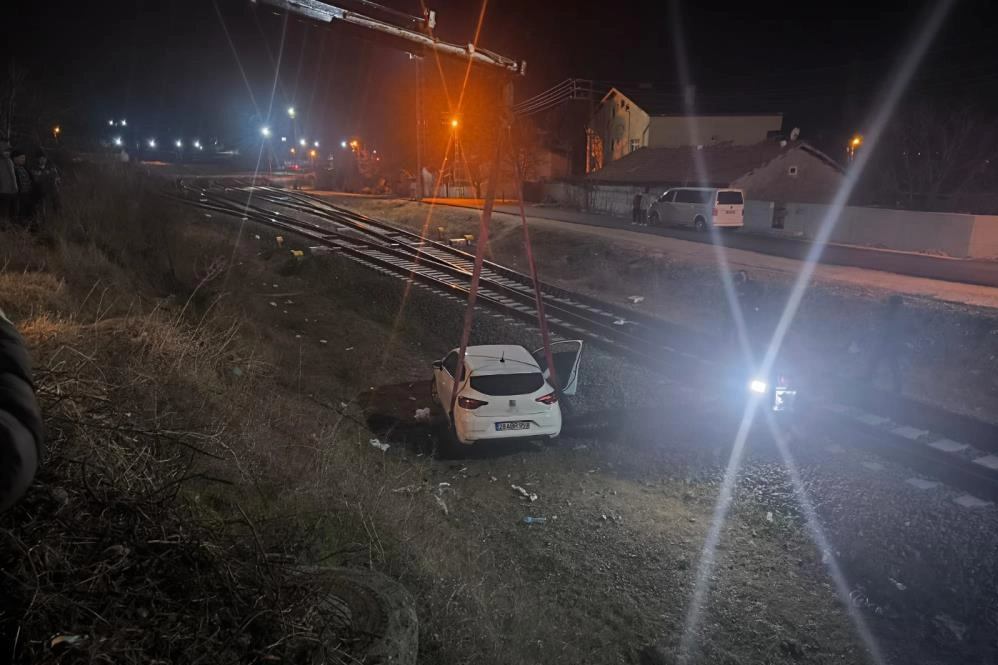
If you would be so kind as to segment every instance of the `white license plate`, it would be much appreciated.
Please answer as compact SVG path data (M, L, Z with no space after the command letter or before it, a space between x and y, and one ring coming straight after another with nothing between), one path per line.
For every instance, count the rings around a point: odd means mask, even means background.
M495 423L495 427L496 431L526 430L528 430L530 425L530 421L513 421L511 422L499 422Z

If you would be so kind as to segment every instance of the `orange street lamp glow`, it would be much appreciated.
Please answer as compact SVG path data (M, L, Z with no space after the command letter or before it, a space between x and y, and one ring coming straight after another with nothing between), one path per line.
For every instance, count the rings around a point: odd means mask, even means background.
M59 138L58 137L61 132L61 127L57 125L55 126L54 126L52 131L55 138Z
M862 144L862 137L858 135L853 137L851 141L851 145L854 149L858 147Z
M458 119L454 118L455 119L452 119L450 123L452 127L453 128L457 128L459 124L459 123Z

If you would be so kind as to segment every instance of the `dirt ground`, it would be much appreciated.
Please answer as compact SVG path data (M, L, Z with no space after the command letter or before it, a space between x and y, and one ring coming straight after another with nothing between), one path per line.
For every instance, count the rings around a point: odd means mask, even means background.
M903 391L910 396L983 419L998 421L998 309L980 305L995 299L975 297L975 291L996 291L984 287L946 288L947 284L912 278L892 279L884 273L820 265L805 295L786 342L805 352L817 373L829 372L848 377L862 374L878 335L884 298L894 292L905 293L907 309L905 349ZM710 332L725 324L726 298L715 255L709 245L537 219L531 221L531 236L539 272L544 281L625 305L629 295L642 295L646 299L635 307L686 327ZM448 238L478 232L479 213L475 210L426 205L408 201L363 197L331 197L336 203L372 216L425 230L433 237L442 225ZM729 268L746 270L752 278L765 284L767 307L777 313L784 307L799 263L784 259L761 257L764 269L740 263L737 257L745 253L734 250ZM519 220L506 215L495 215L489 245L491 259L522 271L527 269Z
M232 353L212 365L205 384L162 400L145 400L146 407L181 418L187 410L225 425L224 463L210 468L236 485L196 484L180 497L224 525L247 511L264 546L297 562L374 568L402 582L417 600L421 664L491 663L673 663L680 644L708 528L737 423L717 418L701 397L592 350L587 351L574 417L557 443L490 448L447 462L433 458L441 414L426 426L414 414L429 403L430 362L443 356L455 341L464 304L371 272L336 256L293 258L294 238L279 247L266 229L208 216L176 241L189 251L173 255L200 290L188 297L139 300L119 291L94 296L87 309L79 305L83 280L34 264L31 282L21 282L17 273L3 273L18 295L15 302L0 301L26 330L40 364L59 364L51 349L63 347L40 322L95 307L104 317L179 320L191 309L195 326L217 310L232 322ZM741 483L723 526L690 663L869 663L850 616L859 607L874 625L892 662L912 662L927 652L939 663L976 662L960 655L989 653L987 620L969 627L961 614L941 628L932 607L916 640L908 616L883 618L857 601L842 602L826 567L828 555L816 546L782 479ZM565 286L592 291L609 280L620 296L627 295L643 271L628 262L648 258L585 243L565 247L557 236L538 240L566 266ZM972 554L977 584L993 572L987 559L994 527L992 514L940 513L977 535ZM827 514L840 537L857 528L849 497L876 495L864 477L836 493ZM481 312L472 340L535 343L536 333ZM841 551L848 563L890 562L888 548L900 547L891 533L886 543ZM751 463L767 469L775 454L764 436L749 439ZM493 252L515 251L519 231L507 228L496 237ZM629 427L606 427L605 411L624 408L632 418ZM601 252L608 279L577 259ZM130 627L156 627L110 609L107 617ZM117 361L156 385L135 358L122 353ZM796 451L804 458L826 455L810 438ZM868 583L864 596L889 606ZM905 498L900 510L922 510L922 505ZM523 524L526 516L547 518L544 524ZM523 487L537 499L524 498L512 486ZM699 312L692 296L687 311Z

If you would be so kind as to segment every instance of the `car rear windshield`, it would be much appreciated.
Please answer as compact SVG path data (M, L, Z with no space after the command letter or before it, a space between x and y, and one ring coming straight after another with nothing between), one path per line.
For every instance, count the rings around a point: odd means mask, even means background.
M743 205L743 197L741 191L719 191L717 195L717 200L718 204L727 205Z
M503 374L477 376L473 375L470 380L470 386L474 390L487 395L500 396L531 394L544 385L544 379L542 374L538 372L527 373Z

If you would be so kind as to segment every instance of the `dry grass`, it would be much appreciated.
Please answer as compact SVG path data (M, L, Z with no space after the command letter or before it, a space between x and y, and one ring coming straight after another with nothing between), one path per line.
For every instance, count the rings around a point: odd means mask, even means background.
M16 662L237 662L271 660L286 662L350 662L351 641L367 639L350 633L343 620L321 610L325 590L321 578L304 584L289 562L303 535L277 522L262 526L261 487L245 483L238 469L261 468L262 462L243 441L239 414L251 412L268 366L240 336L242 321L217 307L221 297L212 287L222 278L221 248L186 241L185 214L151 197L154 186L133 174L80 173L67 192L65 217L54 221L41 239L14 232L4 233L0 253L0 305L13 317L30 345L36 364L36 383L48 433L48 453L34 489L14 509L0 517L0 653Z

